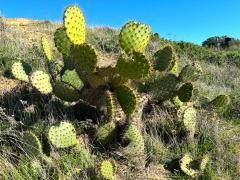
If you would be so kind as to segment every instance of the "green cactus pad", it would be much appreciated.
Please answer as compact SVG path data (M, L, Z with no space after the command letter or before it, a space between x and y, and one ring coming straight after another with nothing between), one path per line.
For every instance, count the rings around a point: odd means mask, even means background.
M24 153L26 153L28 156L33 157L39 157L42 153L42 147L41 143L38 138L35 134L29 131L27 131L23 133L23 140L22 144L23 142L23 148L22 146Z
M73 70L65 70L61 78L64 83L65 81L65 83L70 85L76 89L81 90L84 85L82 81L77 73L75 69Z
M134 52L130 55L127 55L123 53L120 56L117 62L116 68L121 77L127 79L137 79L135 80L141 79L147 76L150 70L150 64L144 54L136 52Z
M191 81L195 81L198 80L202 73L202 69L200 65L196 63L192 63L191 65L188 65L183 68L179 75L179 77L180 81L185 82Z
M149 85L149 90L148 90L151 96L155 99L160 101L164 101L172 98L175 97L177 89L178 81L177 82L177 77L173 74L167 74L163 76L159 76L155 79Z
M77 140L76 131L74 127L71 123L67 122L62 122L58 125L60 126L51 126L48 133L48 137L51 143L57 148L65 148L73 146L77 144Z
M214 109L220 109L224 108L229 105L230 101L230 100L229 96L225 95L220 95L218 96L209 103L210 106Z
M175 59L175 55L172 47L171 46L167 46L162 49L157 51L154 55L155 63L155 69L161 71L163 71L168 70L172 68L172 65L176 64L174 63Z
M191 168L190 165L191 164L193 160L191 156L189 154L185 154L180 161L180 167L183 172L189 176L193 178L197 177L199 175L199 171L196 170Z
M122 109L128 118L133 113L136 108L137 104L137 98L135 92L130 88L124 85L120 86L115 90L116 96Z
M202 173L205 169L209 161L209 156L208 155L204 155L200 163L199 168L201 172L202 170Z
M150 27L144 24L140 24L140 23L134 21L130 21L124 25L120 33L119 42L120 40L120 45L123 50L128 53L131 52L143 52L145 49L149 41L150 37Z
M87 78L88 82L92 88L98 88L99 86L103 86L107 84L109 80L108 77L105 77L101 76L97 73L95 73L87 75Z
M49 41L47 37L43 36L42 39L41 43L42 41L42 47L44 51L45 56L47 57L48 61L52 61L52 52Z
M66 34L65 28L61 27L57 29L54 35L54 39L55 45L60 53L62 53L63 57L69 57L70 53L70 49L72 44L68 38Z
M178 97L180 101L185 102L189 102L192 98L193 94L193 90L194 88L192 83L186 83L182 85L177 94L178 94Z
M31 68L27 63L20 61L16 62L14 62L12 66L11 71L14 77L19 80L27 82L29 82L29 76L28 76L30 73L32 69Z
M53 90L54 94L59 98L64 101L70 102L74 102L79 100L80 99L80 95L78 91L71 86L63 82L59 81L55 83Z
M172 100L173 104L177 107L179 108L183 106L183 102L180 100L178 96L175 96Z
M47 94L51 93L53 89L51 84L49 75L46 73L42 71L38 70L34 72L33 72L30 77L30 81L33 86L40 92L43 94Z
M116 128L116 124L112 121L111 121L109 122L108 122L104 124L99 127L98 128L96 132L96 142L101 146L105 147L111 144L114 140L116 136L116 131L115 133Z
M67 36L73 44L78 45L84 43L86 38L86 30L85 19L83 14L79 7L75 6L71 6L67 8L66 9L64 13L64 28L65 26Z
M129 144L125 147L123 149L123 154L126 156L138 156L143 154L144 152L144 140L142 135L136 127L131 126L130 125L124 134L123 139L123 141L129 142Z
M184 112L183 117L183 124L186 129L189 133L190 140L192 138L193 138L195 131L196 125L196 121L197 113L195 108L191 107L187 108Z
M98 61L98 56L96 50L90 45L86 43L83 44L74 46L72 46L71 51L71 56L72 56L77 72L78 70L80 71L89 74L95 71Z
M103 178L105 180L112 180L114 175L114 166L110 160L105 160L101 162L100 169L100 174L101 178Z

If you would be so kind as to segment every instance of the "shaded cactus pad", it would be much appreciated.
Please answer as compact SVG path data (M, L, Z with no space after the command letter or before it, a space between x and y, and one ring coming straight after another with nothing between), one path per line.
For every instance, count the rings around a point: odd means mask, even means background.
M180 101L185 102L189 102L191 99L193 95L193 88L194 90L193 85L192 83L186 83L182 85L178 92L178 97Z
M64 24L66 31L66 33L68 37L73 44L79 44L77 45L84 43L86 38L86 33L85 20L84 16L82 12L79 8L78 6L71 6L67 8L66 9L64 13Z
M27 82L29 82L29 78L28 74L31 72L31 68L27 63L20 61L16 62L14 62L12 66L11 71L14 77L19 80Z
M129 21L131 22L126 23L121 30L119 39L121 48L127 52L143 52L145 49L149 41L150 37L150 27L144 24L140 24L140 23L133 21Z
M202 69L200 65L196 63L192 63L191 65L188 65L183 68L179 75L179 77L180 81L185 82L191 81L195 81L198 80L202 73Z
M65 81L65 83L70 85L76 89L81 90L84 85L82 81L75 70L75 69L73 70L65 70L61 78L64 83Z
M42 39L42 47L44 51L44 53L48 60L51 61L52 59L52 53L49 41L47 37L43 36Z
M41 143L38 138L35 134L29 131L27 131L23 133L23 149L26 154L31 157L33 156L37 157L41 155L42 151L42 147Z
M117 67L117 72L119 73L121 77L128 79L137 79L135 80L141 79L147 76L150 70L150 64L144 54L136 52L135 52L130 55L127 55L123 53L120 56L117 62L116 69Z
M67 122L62 122L58 125L60 126L51 126L48 133L48 137L51 143L57 148L66 148L77 144L77 140L76 131L74 127L71 123Z
M39 91L43 94L47 94L51 93L53 89L50 81L50 76L46 73L42 71L38 70L38 71L33 72L30 77L30 81L33 86Z

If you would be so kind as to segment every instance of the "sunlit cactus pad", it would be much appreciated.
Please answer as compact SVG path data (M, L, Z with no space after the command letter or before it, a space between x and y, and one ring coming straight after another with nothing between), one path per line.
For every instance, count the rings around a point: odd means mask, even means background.
M31 67L27 64L23 62L19 61L18 61L14 63L13 64L11 70L14 77L19 80L27 82L29 82L29 77L28 75L31 71Z
M50 81L50 76L46 73L42 71L38 70L34 72L33 72L30 77L30 81L33 86L39 91L43 94L47 94L51 93L53 89Z
M191 156L189 154L185 154L180 161L180 167L183 172L193 178L197 176L198 176L199 172L196 170L191 168L190 165L191 164L193 160Z
M51 126L48 133L48 137L51 143L57 148L65 148L76 145L77 144L77 140L76 131L74 127L71 123L62 121L58 126Z
M215 109L220 109L225 107L229 105L230 101L230 100L229 96L225 95L220 95L218 96L210 102L210 106Z
M66 31L66 33L68 37L73 44L79 44L77 45L84 43L86 38L86 33L85 20L84 16L82 12L79 8L78 6L71 6L67 8L66 9L64 13L64 24Z
M55 45L60 53L65 57L69 57L70 53L71 44L72 44L68 38L66 34L65 28L61 27L57 29L54 35L54 39Z
M42 39L42 45L45 55L50 62L52 59L52 53L50 44L48 38L45 36L43 36Z
M187 108L184 112L183 119L183 123L185 127L189 132L191 136L193 136L195 132L196 124L197 112L195 108L191 107Z
M98 55L96 51L93 46L90 45L86 43L83 44L74 46L71 49L71 54L77 71L81 71L85 73L91 73L95 71L97 65L98 59Z
M101 178L105 179L106 180L112 180L114 175L114 166L110 160L105 160L101 162L100 169L100 174Z
M136 108L137 104L137 98L135 93L134 90L126 86L127 85L122 85L117 88L115 92L116 94L116 96L120 104L122 109L126 115L127 116L129 117L133 113Z
M76 89L81 90L81 89L84 85L82 81L75 70L75 69L73 70L65 70L61 78L64 83L65 81L65 83L70 85Z
M122 53L118 60L117 65L116 64L117 71L120 75L122 77L128 79L141 79L147 76L150 70L150 64L145 55L141 53L135 52L134 52L130 55L129 55Z
M127 52L143 52L145 49L149 41L150 37L150 31L151 33L150 27L144 24L139 23L134 21L130 21L124 25L120 33L119 41L120 41L121 48Z

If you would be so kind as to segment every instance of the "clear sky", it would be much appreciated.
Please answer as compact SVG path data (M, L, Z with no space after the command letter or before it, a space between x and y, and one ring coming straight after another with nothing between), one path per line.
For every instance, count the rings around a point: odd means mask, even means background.
M150 25L153 32L158 32L160 36L168 39L189 41L199 44L207 38L211 36L219 35L227 35L240 39L240 0L73 0L0 0L0 11L1 15L11 18L15 17L19 17L39 19L61 21L63 12L66 6L74 4L78 4L84 12L88 26L95 26L99 25L104 26L120 27L129 20L136 20Z

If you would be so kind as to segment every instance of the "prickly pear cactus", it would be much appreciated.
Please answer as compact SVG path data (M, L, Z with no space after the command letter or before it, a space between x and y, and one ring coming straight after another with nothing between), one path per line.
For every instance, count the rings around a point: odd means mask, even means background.
M29 82L29 77L28 75L31 71L31 67L25 63L20 61L16 62L15 61L13 65L12 66L11 71L14 77L19 80L27 82Z
M27 131L23 133L23 149L25 154L26 152L27 156L34 157L39 157L42 153L42 147L41 143L38 138L35 134L29 131Z
M133 79L138 80L143 78L147 76L150 70L150 64L144 54L138 52L134 52L130 55L128 55L124 53L121 54L117 62L116 68L121 77L127 79Z
M196 119L197 113L195 108L191 107L187 108L184 112L183 117L183 124L189 133L189 138L192 139L194 135L196 126Z
M90 74L94 72L96 68L98 61L98 56L97 52L94 48L94 47L86 43L83 44L74 46L73 46L71 50L71 56L73 60L77 71L83 72L87 74Z
M130 88L124 85L120 86L115 90L116 96L119 102L122 109L126 115L127 116L129 117L133 113L136 108L137 104L137 98L135 92Z
M209 161L209 156L208 155L204 155L202 158L202 160L201 160L199 168L201 172L202 170L202 173L205 169Z
M73 70L65 70L61 78L63 82L70 85L76 89L81 90L84 85L82 81L75 70L75 69Z
M196 170L191 168L190 165L191 164L193 160L191 156L189 154L185 154L180 161L180 167L183 172L189 176L193 178L197 177L199 174L200 173Z
M101 178L103 178L105 180L112 180L114 175L114 166L110 160L105 160L101 162L100 169L100 174Z
M59 52L62 53L63 57L65 58L69 58L70 53L70 49L72 44L68 38L66 34L66 32L64 28L65 27L61 27L57 29L54 35L54 39L55 45Z
M66 9L64 13L64 26L66 30L66 33L68 37L73 44L78 45L84 43L86 38L86 33L85 20L84 16L82 12L79 8L78 6L71 6L67 8Z
M160 71L171 70L175 64L175 55L172 47L171 46L167 46L162 49L158 50L154 55L155 63L154 69L155 67L155 69Z
M180 101L184 102L188 102L192 99L193 93L193 84L191 83L186 83L182 85L180 89L179 88L177 95L178 93L178 97Z
M69 102L74 102L79 100L80 98L80 96L79 92L70 85L67 84L61 81L59 81L55 83L53 89L54 95L61 99L61 100Z
M39 91L43 94L47 94L51 93L53 89L50 81L50 76L46 73L42 71L38 70L34 72L33 72L30 77L30 81L33 86Z
M130 21L124 25L120 33L119 42L120 40L120 45L123 50L128 53L131 52L143 52L145 49L149 41L150 37L150 31L151 33L150 27L144 24L140 24L140 23L134 21Z
M209 103L209 104L213 109L217 109L218 110L224 108L229 105L230 101L230 100L229 96L225 95L220 95L218 96Z
M202 73L202 69L200 65L196 63L192 63L191 65L188 65L183 68L179 75L179 77L180 81L185 82L194 81L198 80Z
M77 143L76 131L74 127L71 123L62 121L58 126L51 126L48 133L48 137L51 143L57 148L65 148L76 145Z
M52 61L52 53L49 41L47 37L45 36L43 36L42 39L42 45L44 52L45 56L47 57L48 61Z

